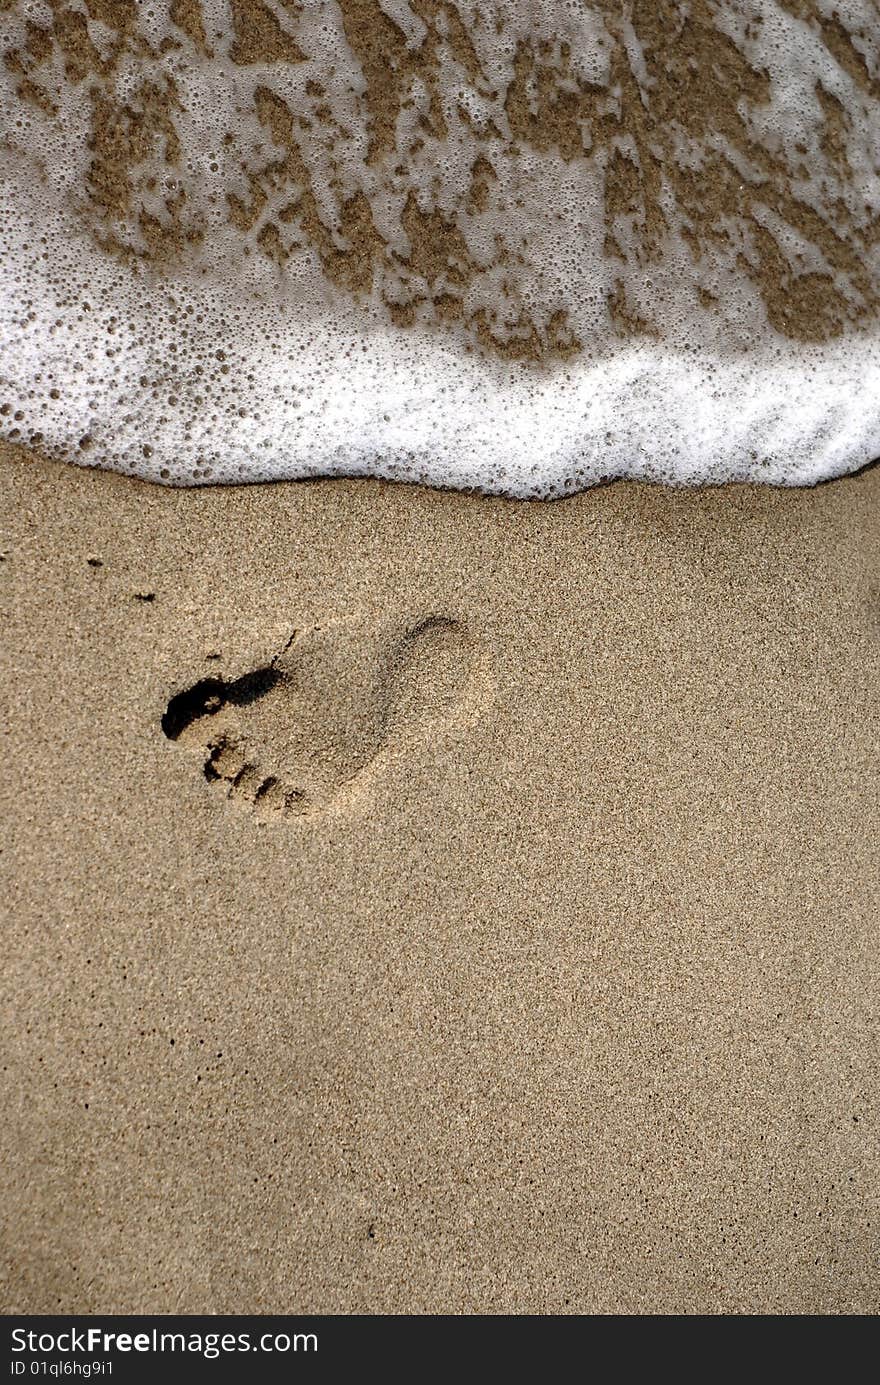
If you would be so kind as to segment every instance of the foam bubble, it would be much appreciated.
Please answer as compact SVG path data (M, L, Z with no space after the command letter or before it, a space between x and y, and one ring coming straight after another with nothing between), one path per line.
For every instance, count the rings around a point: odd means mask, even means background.
M154 0L19 0L0 15L5 65L0 83L3 203L13 211L0 228L0 433L64 457L172 484L195 485L322 475L369 474L523 496L558 496L619 475L683 484L744 479L803 485L856 468L880 454L880 168L880 20L869 0L763 0L468 4L442 0L318 0L298 6L275 0Z

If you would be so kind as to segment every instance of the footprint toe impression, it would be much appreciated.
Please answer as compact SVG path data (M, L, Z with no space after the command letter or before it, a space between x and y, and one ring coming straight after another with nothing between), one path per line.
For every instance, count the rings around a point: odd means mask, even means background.
M199 757L205 778L232 800L251 808L262 821L325 810L366 784L396 746L419 740L433 721L457 721L467 714L474 677L473 645L461 622L433 614L380 641L346 621L293 634L269 663L231 681L218 677L204 678L171 698L160 723L167 738Z

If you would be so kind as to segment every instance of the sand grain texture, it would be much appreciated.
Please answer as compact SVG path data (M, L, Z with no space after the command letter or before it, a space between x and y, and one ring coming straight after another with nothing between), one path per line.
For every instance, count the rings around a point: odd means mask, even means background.
M12 701L4 732L3 1001L3 1310L36 1312L877 1313L878 1297L878 741L880 470L800 493L740 488L682 493L619 484L551 506L493 501L362 481L178 493L6 451L2 453L4 680ZM239 691L202 713L188 744L162 733L169 700L209 678ZM260 767L252 789L204 770L218 727ZM309 802L273 813L259 786L271 776ZM282 673L241 696L241 679L275 660Z

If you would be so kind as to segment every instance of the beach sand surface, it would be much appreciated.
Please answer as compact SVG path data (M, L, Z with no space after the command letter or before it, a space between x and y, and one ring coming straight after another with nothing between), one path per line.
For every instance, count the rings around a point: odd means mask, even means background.
M54 463L7 447L2 453L4 660L3 897L2 1308L8 1313L876 1313L880 1158L880 847L880 469L801 492L741 487L683 492L618 483L552 505L500 501L361 480L180 492Z

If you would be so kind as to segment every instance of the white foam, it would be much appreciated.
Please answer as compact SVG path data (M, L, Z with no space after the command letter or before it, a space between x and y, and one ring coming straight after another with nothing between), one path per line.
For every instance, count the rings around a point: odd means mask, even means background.
M766 102L732 96L749 139L732 143L723 120L698 141L673 119L664 128L681 167L698 170L712 156L760 185L765 155L787 170L788 202L761 197L748 218L725 214L693 259L686 209L661 165L654 201L667 221L652 255L644 191L610 222L604 210L613 151L639 165L649 148L622 130L613 140L581 120L583 151L574 157L535 134L518 138L505 111L519 45L547 41L557 97L595 85L598 116L627 100L614 76L615 41L650 112L652 74L635 27L602 11L563 3L459 6L482 70L475 80L442 42L435 65L446 133L428 129L432 96L414 75L398 115L394 145L377 162L365 78L335 3L305 4L299 17L270 0L271 12L306 56L303 62L234 64L230 6L204 4L205 30L220 35L209 58L169 22L166 3L140 8L150 52L124 50L111 75L72 80L60 45L29 74L59 106L53 118L21 99L11 67L0 84L7 147L0 166L7 215L0 230L3 275L0 312L0 431L79 462L181 485L366 474L522 496L556 496L620 475L684 484L745 479L800 486L856 468L880 455L880 335L865 301L880 287L878 249L870 234L880 200L877 41L880 21L869 3L819 4L818 14L841 13L855 58L837 62L817 23L760 0L710 7L753 69L771 73ZM181 103L174 120L182 159L170 165L164 135L155 137L131 176L130 205L117 214L89 197L94 92L138 110L141 84L172 79ZM824 339L804 342L777 331L744 258L755 257L755 226L771 238L787 274L824 276L842 323ZM256 113L255 94L262 86L313 123L295 136L324 232L307 242L290 174L278 175L285 149ZM369 293L353 291L324 273L321 259L347 247L341 217L355 191L366 197L379 244ZM439 211L468 248L468 269L456 279L455 253L429 283L409 255L405 199L415 192L423 218ZM546 345L559 312L580 350L515 362L498 355L525 323ZM384 4L413 46L448 28L452 6ZM34 0L4 15L6 50L24 51L29 24L51 30L53 6ZM143 220L198 231L200 239L169 261L151 254ZM829 157L817 82L841 104L836 138L846 157ZM631 320L646 319L657 331L620 334L608 312L619 285ZM250 204L257 185L265 203L249 229L229 224L228 195ZM483 154L494 166L482 210L470 201L473 163ZM100 53L109 54L118 38L74 0ZM261 249L260 233L271 225L290 253L283 267ZM396 326L388 306L408 293L416 301L413 326ZM451 324L433 309L450 287L461 301ZM494 324L490 352L475 329L483 310ZM525 89L534 116L542 98L533 67ZM810 233L817 216L837 240ZM797 205L809 215L800 227L788 213ZM332 120L314 118L319 102L332 110ZM621 253L608 254L609 223ZM479 138L491 119L501 136Z

